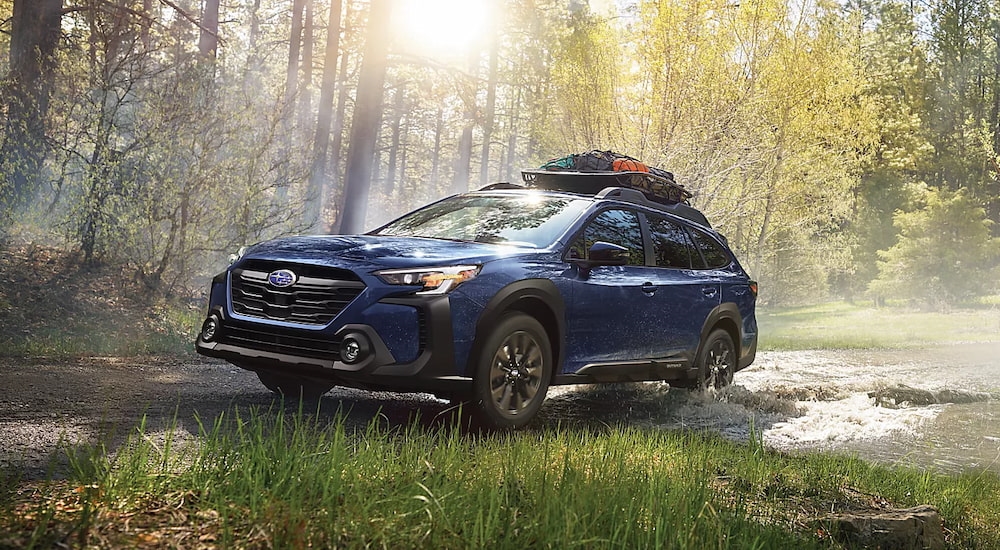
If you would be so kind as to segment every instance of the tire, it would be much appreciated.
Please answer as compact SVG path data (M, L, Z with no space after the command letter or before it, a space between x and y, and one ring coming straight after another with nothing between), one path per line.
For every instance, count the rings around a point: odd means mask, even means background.
M262 384L278 396L290 399L318 400L326 393L333 388L335 384L303 377L268 371L255 371Z
M473 403L485 426L502 429L510 429L522 427L532 420L544 401L553 371L551 346L547 334L541 324L531 316L516 311L502 316L494 330L484 338L476 363L473 386Z
M721 329L714 329L705 341L698 358L698 379L689 388L698 391L704 391L710 389L723 389L732 383L737 364L737 354L735 346L729 333Z

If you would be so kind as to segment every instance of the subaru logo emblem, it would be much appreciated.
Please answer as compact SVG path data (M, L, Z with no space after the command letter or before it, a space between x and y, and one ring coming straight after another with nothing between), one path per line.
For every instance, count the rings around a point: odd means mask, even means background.
M282 269L271 272L268 276L268 281L272 286L282 288L293 285L297 281L297 277L295 273L287 269Z

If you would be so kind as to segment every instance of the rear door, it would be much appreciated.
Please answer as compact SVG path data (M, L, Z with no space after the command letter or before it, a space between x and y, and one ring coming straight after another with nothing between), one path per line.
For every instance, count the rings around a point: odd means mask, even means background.
M658 358L670 360L674 359L693 360L700 342L700 333L708 316L721 302L721 282L715 273L705 269L704 258L685 227L667 216L651 212L645 214L652 243L653 255L649 263L654 266L649 273L657 315L655 330L657 342Z
M705 277L717 282L720 288L721 302L735 304L740 313L742 325L741 332L743 340L742 346L745 350L756 337L757 330L754 310L756 298L750 287L750 279L734 259L730 252L711 236L699 229L691 227L689 232L704 261L703 267Z

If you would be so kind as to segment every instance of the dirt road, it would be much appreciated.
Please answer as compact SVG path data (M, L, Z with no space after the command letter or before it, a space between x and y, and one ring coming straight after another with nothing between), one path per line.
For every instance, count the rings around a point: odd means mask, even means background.
M708 429L740 441L754 431L768 444L781 449L844 450L891 463L904 458L951 470L981 467L1000 470L1000 403L998 393L1000 342L911 351L808 351L760 353L753 366L737 374L735 386L723 395L701 396L655 383L605 386L568 386L549 389L549 397L531 428L579 426L598 427L626 423L665 429ZM0 358L0 469L22 468L27 477L45 476L52 465L60 465L60 446L105 444L113 451L145 417L147 434L159 434L174 426L181 437L197 434L199 417L208 426L220 414L256 408L290 414L298 405L276 401L253 374L225 362L193 357L93 358L70 360ZM426 394L390 394L335 388L319 404L322 413L331 416L342 410L350 423L362 426L377 416L389 425L401 425L416 419L428 424L455 423L455 415L449 404ZM904 384L922 388L915 395L951 396L936 402L886 403L884 398ZM969 402L959 398L987 395Z

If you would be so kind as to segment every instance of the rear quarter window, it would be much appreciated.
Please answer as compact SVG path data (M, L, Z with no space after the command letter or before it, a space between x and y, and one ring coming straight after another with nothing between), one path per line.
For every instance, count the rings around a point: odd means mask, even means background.
M709 269L716 269L726 267L732 263L732 259L729 253L714 239L705 233L697 229L689 228L690 233L704 259L706 264L704 268Z

